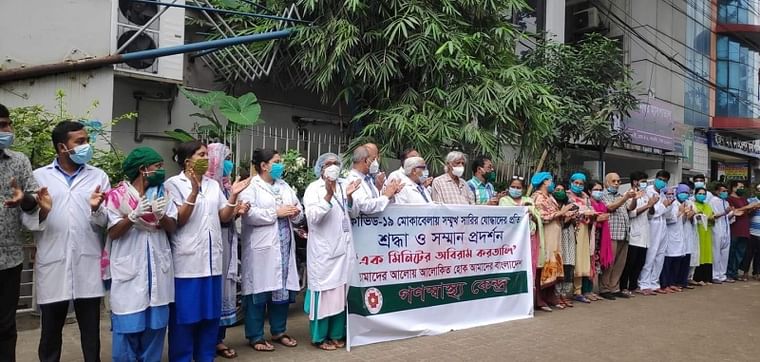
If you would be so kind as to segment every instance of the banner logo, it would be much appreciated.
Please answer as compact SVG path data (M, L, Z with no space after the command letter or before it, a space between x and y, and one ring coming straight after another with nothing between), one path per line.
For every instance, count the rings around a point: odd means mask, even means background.
M381 310L383 303L383 297L381 292L376 288L372 287L367 289L364 294L364 302L366 307L370 314L377 314Z

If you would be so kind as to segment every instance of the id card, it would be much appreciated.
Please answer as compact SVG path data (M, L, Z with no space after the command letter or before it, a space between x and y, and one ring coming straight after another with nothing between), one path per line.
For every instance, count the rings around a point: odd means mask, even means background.
M350 220L346 217L344 216L342 220L343 233L344 232L349 232L350 230Z

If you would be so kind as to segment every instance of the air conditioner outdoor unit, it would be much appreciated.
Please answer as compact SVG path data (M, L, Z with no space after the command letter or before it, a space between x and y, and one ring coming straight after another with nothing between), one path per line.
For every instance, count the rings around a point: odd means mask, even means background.
M127 45L121 53L128 53L138 51L175 46L184 44L184 8L171 7ZM155 15L164 7L158 4L149 4L124 0L113 0L114 22L112 44L112 53L114 53L145 25ZM132 74L175 81L183 81L184 56L181 54L158 58L146 59L118 64L114 67L118 73ZM183 5L185 0L176 0L175 4Z
M575 32L583 32L589 30L598 28L600 24L598 9L594 7L590 7L576 12L573 15Z

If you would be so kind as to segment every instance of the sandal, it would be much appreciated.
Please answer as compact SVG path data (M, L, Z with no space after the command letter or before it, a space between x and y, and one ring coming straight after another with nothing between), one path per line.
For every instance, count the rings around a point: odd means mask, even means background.
M275 350L274 346L265 340L261 339L263 340L258 340L249 344L255 351L260 352L272 352ZM259 347L261 346L265 346L263 348Z
M336 348L341 349L345 347L346 345L345 341L337 340L332 340L331 342Z
M333 344L328 341L325 341L321 343L312 343L313 346L320 349L324 351L333 351L337 350L337 347Z
M540 306L536 309L546 312L551 312L553 311L550 307L546 306Z
M235 350L231 348L227 347L220 349L216 349L216 355L227 359L233 359L237 357L238 356Z
M567 307L563 304L557 304L552 307L559 309L560 310L563 310Z
M272 341L280 344L286 347L291 347L289 348L295 347L298 345L297 341L293 338L287 335L287 334L283 334L275 338L273 336ZM289 341L287 342L283 341L285 340Z
M586 304L590 304L592 302L584 296L582 295L575 295L574 298L575 301L581 302Z

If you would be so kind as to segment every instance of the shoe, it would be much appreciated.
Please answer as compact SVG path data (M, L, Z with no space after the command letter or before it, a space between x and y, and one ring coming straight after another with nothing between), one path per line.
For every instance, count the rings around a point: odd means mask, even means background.
M626 299L628 299L632 297L630 296L624 292L620 291L622 292L619 292L612 294L614 297Z
M611 293L601 293L598 295L605 299L610 300L616 300L616 297Z
M723 282L717 279L713 279L711 283L714 284L723 284Z
M732 279L728 278L730 279L728 279L723 282L728 283L736 283L736 280Z

